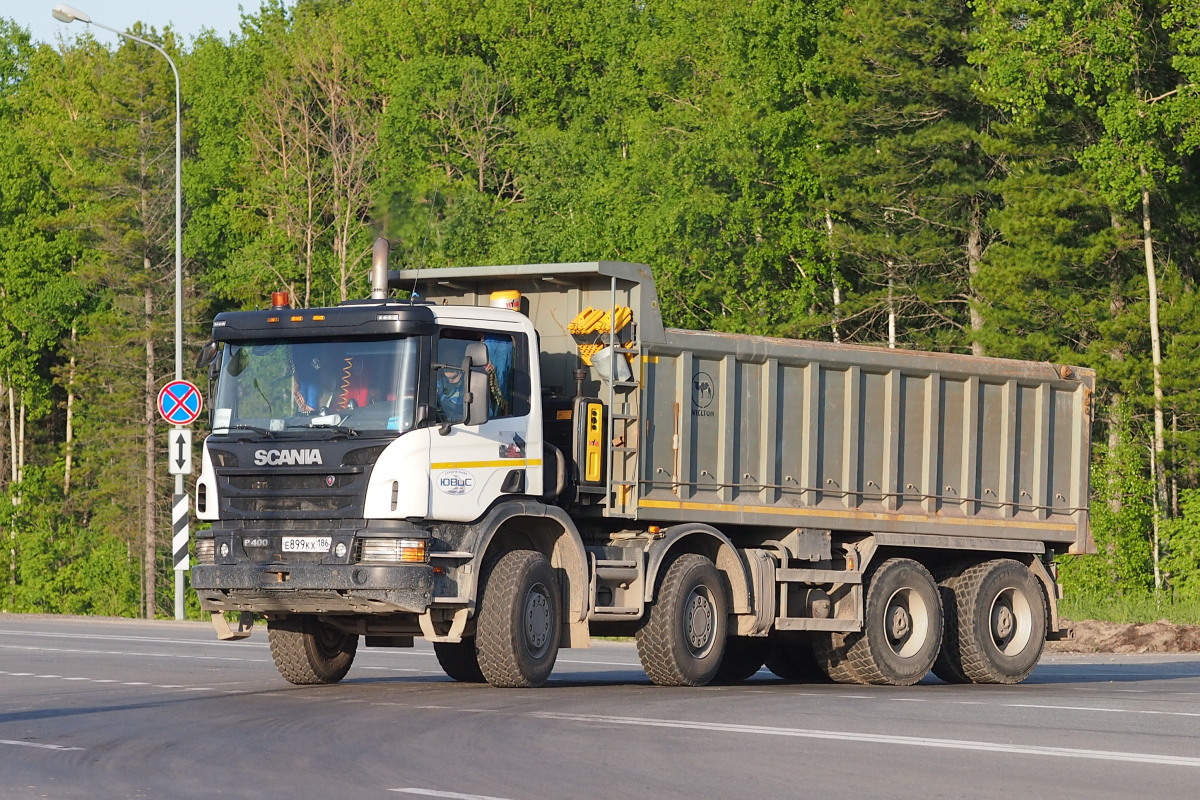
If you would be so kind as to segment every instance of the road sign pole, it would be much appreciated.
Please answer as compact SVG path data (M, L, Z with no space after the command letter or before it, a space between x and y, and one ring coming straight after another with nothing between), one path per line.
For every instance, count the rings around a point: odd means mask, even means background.
M188 568L188 497L185 491L183 475L191 473L191 432L181 427L196 421L203 407L203 400L198 388L193 384L184 380L177 374L176 379L163 387L158 396L158 410L164 419L175 426L169 434L168 461L169 473L176 475L172 507L172 551L175 576L174 589L175 620L184 619L185 579L184 573Z
M175 563L174 577L174 615L176 620L184 620L185 574L188 564L188 496L184 490L184 476L178 473L175 477L173 512L172 540ZM180 565L180 542L182 538L182 569Z

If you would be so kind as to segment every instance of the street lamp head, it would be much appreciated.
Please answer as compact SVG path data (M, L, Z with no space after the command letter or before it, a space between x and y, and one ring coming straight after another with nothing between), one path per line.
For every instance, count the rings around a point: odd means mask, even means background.
M60 3L53 8L52 12L52 16L57 20L64 23L70 23L74 21L79 21L85 23L92 23L90 17L85 13L68 5Z

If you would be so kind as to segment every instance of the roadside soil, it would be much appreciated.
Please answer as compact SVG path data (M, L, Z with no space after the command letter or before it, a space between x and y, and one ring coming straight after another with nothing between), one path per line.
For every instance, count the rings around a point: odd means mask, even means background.
M1121 653L1125 654L1158 653L1200 652L1200 625L1176 625L1165 620L1141 624L1127 624L1087 620L1075 621L1063 618L1061 622L1063 627L1071 632L1070 638L1059 641L1047 642L1046 648L1049 652L1072 653Z

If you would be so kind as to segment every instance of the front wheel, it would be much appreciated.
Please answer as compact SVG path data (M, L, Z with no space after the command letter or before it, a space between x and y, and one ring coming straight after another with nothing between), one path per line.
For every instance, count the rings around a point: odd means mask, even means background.
M465 638L459 642L434 642L433 646L435 654L440 666L450 678L458 682L471 683L484 683L485 679L480 667L474 638Z
M561 595L555 573L545 556L539 552L519 550L506 553L493 563L483 578L476 631L476 651L482 676L493 686L511 688L531 688L543 684L551 673L558 653L561 631Z
M638 653L645 672L655 684L666 686L702 686L712 681L721 665L726 641L728 603L720 573L709 558L695 554L682 554L672 562L658 588L657 595L636 635Z
M289 682L299 685L332 684L344 678L353 663L358 643L358 637L319 620L313 615L291 615L268 621L268 640L273 660L280 674Z

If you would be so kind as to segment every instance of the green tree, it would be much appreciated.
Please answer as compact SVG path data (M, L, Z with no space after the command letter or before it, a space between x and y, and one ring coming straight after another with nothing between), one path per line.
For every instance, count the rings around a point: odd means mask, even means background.
M979 1L981 61L988 64L987 76L997 102L1015 113L1038 114L1066 100L1090 119L1088 139L1073 154L1109 211L1117 246L1109 273L1112 327L1127 335L1110 337L1112 342L1145 341L1142 357L1132 363L1141 367L1143 382L1135 399L1144 402L1153 418L1152 433L1158 509L1167 511L1166 416L1162 358L1164 348L1160 312L1161 247L1179 236L1178 217L1161 200L1170 196L1168 187L1185 175L1171 123L1176 116L1172 104L1191 96L1190 80L1176 71L1172 57L1176 43L1163 23L1172 19L1168 4L1156 2L1105 2L1082 0L1036 3L1019 0ZM1156 588L1161 586L1158 517L1152 519L1153 567ZM1144 335L1130 334L1129 319L1140 321ZM1194 33L1176 37L1186 48Z
M1099 555L1067 556L1060 558L1061 579L1067 596L1095 599L1124 595L1135 596L1152 588L1152 551L1146 535L1154 515L1154 481L1149 477L1144 433L1136 430L1127 405L1123 404L1117 410L1111 443L1097 447L1092 474L1094 496L1091 505L1091 525Z
M143 554L143 605L146 616L153 616L157 605L158 538L164 526L156 465L159 447L155 406L157 388L170 372L170 349L160 344L170 339L174 282L174 82L169 66L159 54L140 44L126 43L111 53L86 36L64 46L61 55L45 49L39 54L35 79L30 81L30 112L26 120L30 138L39 140L43 164L60 207L53 224L79 244L56 268L71 272L92 295L88 306L79 310L76 340L62 349L75 359L79 374L80 489L70 500L86 518L114 531L128 531L128 520L140 519ZM138 28L134 33L155 40L158 34ZM170 51L175 46L169 32L163 42Z
M975 277L996 235L987 216L995 201L993 183L1001 168L995 149L996 112L978 98L972 86L978 74L968 61L973 18L967 1L931 5L913 0L869 0L849 5L822 33L819 50L821 82L813 88L812 115L820 121L816 144L810 151L814 170L818 173L830 216L831 244L851 285L840 323L845 339L918 345L926 348L983 350Z

